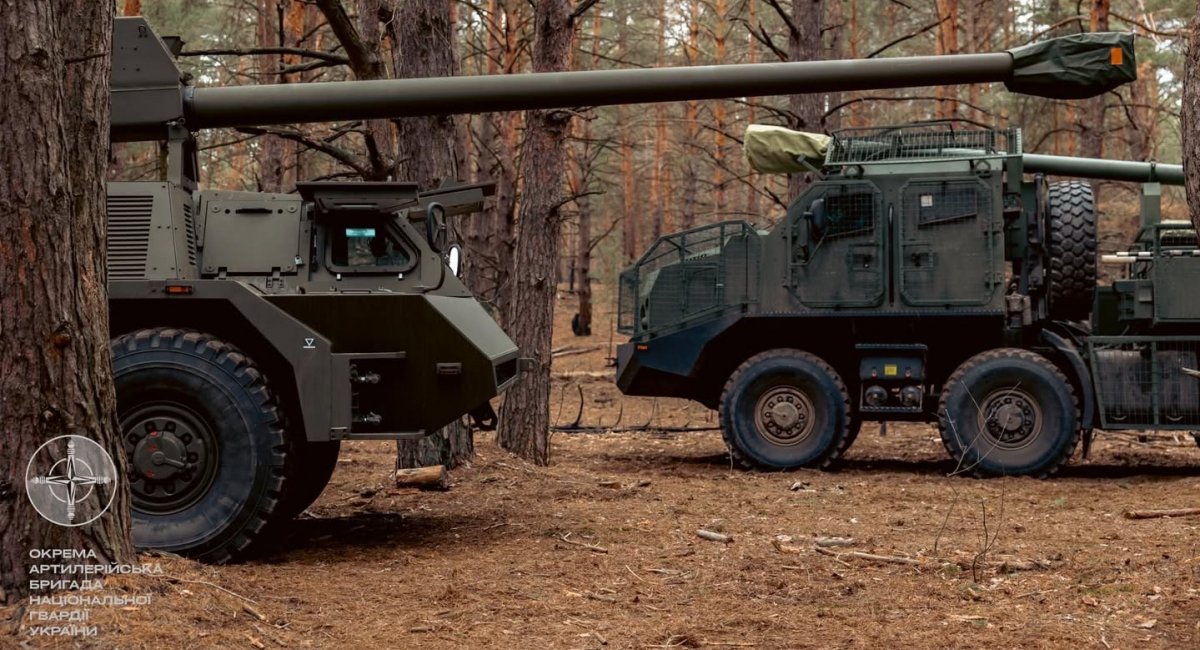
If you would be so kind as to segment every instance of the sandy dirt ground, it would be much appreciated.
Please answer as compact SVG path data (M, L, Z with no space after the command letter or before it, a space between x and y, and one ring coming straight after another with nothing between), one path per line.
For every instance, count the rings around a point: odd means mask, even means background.
M89 618L100 634L88 640L28 640L14 624L0 646L131 648L217 647L226 648L972 648L984 646L1046 648L1200 648L1200 516L1129 520L1128 509L1200 507L1200 451L1190 436L1101 434L1088 460L1077 458L1052 480L948 478L953 469L932 426L891 426L884 437L870 423L837 470L757 474L733 468L717 431L662 432L661 428L712 428L714 417L703 408L674 401L623 399L603 376L610 334L605 307L593 337L574 338L567 325L574 306L564 298L555 346L585 350L556 359L555 373L580 373L557 381L551 409L557 423L646 429L603 434L555 432L551 467L534 467L499 450L490 434L479 434L477 460L452 473L448 492L403 491L389 485L395 447L387 443L348 443L329 488L278 544L252 561L212 567L175 557L142 556L162 567L163 575L110 578L105 593L150 595L151 605L92 609ZM723 534L728 542L703 540L699 528ZM9 609L0 618L21 619L22 611Z

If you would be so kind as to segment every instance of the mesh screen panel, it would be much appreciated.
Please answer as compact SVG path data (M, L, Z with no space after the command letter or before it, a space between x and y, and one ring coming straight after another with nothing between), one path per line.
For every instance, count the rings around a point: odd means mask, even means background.
M660 238L640 260L621 273L618 302L618 330L626 334L634 335L678 325L754 301L758 277L759 235L746 222L724 222Z
M826 157L826 165L955 159L988 157L1020 154L1022 149L1018 129L960 129L950 123L940 122L899 126L846 129L835 132Z
M1102 427L1108 429L1136 428L1193 429L1200 424L1200 371L1197 365L1197 352L1200 347L1200 339L1169 337L1091 337L1088 346L1099 405Z

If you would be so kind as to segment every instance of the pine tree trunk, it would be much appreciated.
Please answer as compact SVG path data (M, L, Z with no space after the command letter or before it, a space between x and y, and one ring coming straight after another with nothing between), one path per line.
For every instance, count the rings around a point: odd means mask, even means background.
M455 35L451 32L450 0L403 0L395 4L396 14L389 24L396 44L394 63L397 78L449 77L458 74ZM417 182L422 189L433 189L447 179L459 181L457 168L458 134L454 116L427 116L397 120L397 157L400 176L405 180Z
M1080 155L1092 158L1102 158L1103 150L1105 105L1107 100L1107 93L1085 101L1085 106L1079 123L1081 135L1081 146ZM1110 0L1091 0L1090 32L1109 31L1109 18Z
M700 132L699 103L695 101L687 101L685 111L685 139L681 144L682 154L681 203L678 230L688 230L697 225L699 214L698 186L699 180L699 161L696 153L700 145ZM701 0L690 0L687 29L688 34L684 50L687 65L692 66L699 64L699 37L701 26Z
M1183 146L1183 165L1185 173L1186 201L1189 207L1191 222L1200 229L1200 9L1197 14L1190 24L1190 40L1184 65L1184 74L1181 123Z
M630 124L630 109L623 106L618 108L620 168L622 194L622 214L624 261L627 263L637 258L641 254L639 231L640 211L635 210L637 195L637 186L634 170L634 138Z
M828 15L825 21L826 29L830 35L826 58L830 60L844 59L844 52L846 45L846 17L844 11L843 0L837 0L827 5ZM841 115L839 111L827 116L822 115L822 130L827 133L841 128ZM828 92L823 96L823 106L833 107L838 105L842 100L842 92Z
M396 5L396 14L389 24L393 41L396 45L394 63L397 78L444 77L455 75L458 69L454 35L451 30L450 0L403 0ZM399 178L417 183L423 189L435 188L447 179L457 180L458 131L453 116L432 116L397 119L397 149L396 156ZM442 464L450 468L470 459L473 454L473 435L469 426L460 420L423 439L397 442L397 468L421 467Z
M789 31L789 57L791 61L807 61L820 59L822 52L822 26L824 14L824 0L792 0L792 27ZM823 96L817 92L789 96L789 109L795 120L790 126L795 129L819 133L822 129L821 119L823 115ZM794 174L789 177L789 203L797 197L807 185L806 174Z
M255 150L259 171L259 190L265 192L284 192L285 162L287 158L287 148L284 140L274 135L264 135L259 138L258 146ZM259 47L276 47L281 45L280 34L282 23L282 8L277 0L259 0L258 7L257 42ZM258 84L274 84L286 82L279 73L282 68L282 57L276 53L256 56L257 64Z
M537 464L549 463L549 423L550 356L555 290L554 277L559 258L560 218L566 138L570 115L563 111L541 110L526 113L526 135L521 165L524 182L514 264L512 298L508 306L506 324L522 353L534 359L534 366L507 393L500 416L498 439L502 447ZM566 68L573 37L570 3L566 0L537 0L535 12L535 36L532 58L534 72L562 71Z
M1102 158L1104 150L1106 104L1108 97L1108 93L1086 100L1082 115L1083 119L1079 122L1081 134L1081 157ZM1109 22L1110 0L1092 0L1090 27L1091 32L1109 31ZM1101 206L1101 183L1092 182L1095 205Z
M0 155L0 337L0 487L0 602L12 603L27 593L30 549L63 548L92 550L100 562L131 562L128 484L123 480L124 452L117 435L108 335L105 247L104 181L108 155L110 42L114 3L89 0L57 0L32 3L6 3L0 13ZM89 437L108 451L118 466L116 482L95 488L90 499L105 497L117 490L111 508L93 523L75 527L58 527L37 514L26 494L26 465L42 444L66 433ZM37 473L50 469L40 463L33 464Z
M940 22L938 27L937 50L938 55L950 55L958 53L958 25L959 19L958 0L936 0L937 16ZM958 117L958 87L941 85L936 88L935 95L941 101L937 101L936 114L939 119L949 119Z
M578 230L575 245L575 271L578 275L578 287L576 294L578 301L578 311L572 322L573 333L578 336L590 336L593 315L591 269L592 244L591 239L592 203L588 192L594 172L595 150L592 143L591 120L582 120L573 125L579 128L578 149L575 168L578 175L572 187L578 212ZM591 40L592 53L590 61L590 69L599 69L600 59L602 12L596 11L592 12ZM657 172L651 186L652 195L656 189ZM660 163L655 160L656 171Z
M482 115L479 141L482 145L476 161L476 181L495 183L495 194L479 215L468 217L464 279L474 294L492 308L498 318L508 301L515 243L516 205L515 151L517 139L516 115L512 113ZM519 50L514 26L521 21L519 0L488 0L484 13L486 40L486 72L489 76L515 72Z
M711 155L713 160L712 179L712 195L714 219L719 221L726 218L726 213L728 209L725 183L726 161L726 146L727 113L725 100L718 100L712 103L713 123L713 147ZM713 65L724 65L727 52L727 0L715 0L713 8L718 25L712 30L713 42Z
M762 178L752 169L747 166L746 177L745 211L747 220L755 221L759 220L759 189ZM750 33L747 42L747 55L748 63L759 63L758 46L758 41L754 34ZM747 0L748 24L753 25L758 25L757 8L757 0ZM755 105L752 99L748 97L747 107L747 124L754 124L757 118Z
M655 242L663 234L665 225L668 219L666 206L669 200L671 167L666 152L669 137L667 127L667 107L665 103L658 103L654 105L655 125L654 152L650 190L650 239ZM665 0L658 0L656 11L656 64L659 68L665 65L667 20ZM593 36L593 51L598 55L600 41L598 29ZM596 12L596 20L598 26L600 12Z

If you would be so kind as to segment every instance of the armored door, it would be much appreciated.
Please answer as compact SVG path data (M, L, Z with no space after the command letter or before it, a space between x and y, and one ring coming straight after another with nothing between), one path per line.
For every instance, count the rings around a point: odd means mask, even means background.
M956 179L920 180L907 183L900 190L896 260L899 296L903 303L912 306L986 306L998 297L1004 280L999 235L1002 228L1002 214L993 203L993 189L985 180L974 177L961 177Z
M878 306L884 301L887 269L884 248L886 221L883 217L881 194L874 184L867 182L831 183L820 184L805 194L789 216L792 232L792 291L801 302L810 307L864 308Z

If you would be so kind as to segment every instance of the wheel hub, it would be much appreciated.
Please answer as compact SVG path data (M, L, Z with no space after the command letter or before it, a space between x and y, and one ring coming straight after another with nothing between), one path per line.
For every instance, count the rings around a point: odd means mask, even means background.
M1024 391L1017 388L1007 388L994 391L985 398L980 406L980 430L993 440L997 446L1008 448L1020 448L1032 442L1041 433L1043 422L1042 411L1036 399Z
M157 404L140 408L122 421L126 451L130 460L131 494L134 507L144 511L163 514L180 510L193 504L206 493L216 472L216 456L215 441L204 422L187 408L176 404Z
M783 445L797 444L808 436L813 428L813 409L811 401L799 388L791 386L781 386L770 389L759 398L755 410L755 423L757 428L767 439L776 444Z

